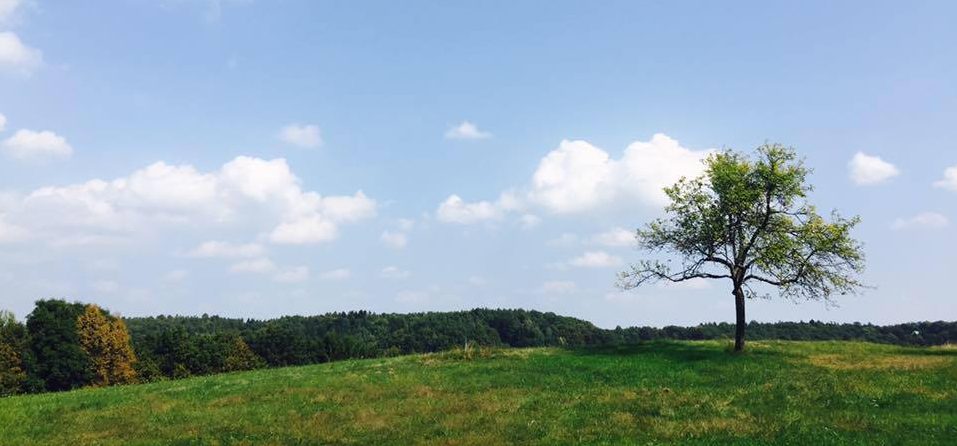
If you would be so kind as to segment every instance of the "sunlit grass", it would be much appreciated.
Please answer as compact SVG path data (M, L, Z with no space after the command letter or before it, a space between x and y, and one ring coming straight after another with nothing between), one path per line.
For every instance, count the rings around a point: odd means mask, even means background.
M744 355L730 355L722 342L657 343L617 349L588 350L536 349L494 350L472 347L444 353L246 372L150 384L0 399L1 444L492 444L515 443L552 444L585 443L602 444L952 444L957 435L957 350L945 348L920 349L847 342L754 342Z

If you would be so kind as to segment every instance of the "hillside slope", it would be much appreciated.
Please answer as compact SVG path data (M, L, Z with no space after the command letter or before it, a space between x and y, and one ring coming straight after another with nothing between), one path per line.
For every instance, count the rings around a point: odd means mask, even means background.
M1 444L490 444L513 443L552 444L580 443L609 444L657 443L690 444L951 444L957 436L957 350L948 347L912 348L845 342L754 342L745 356L730 356L721 342L660 342L625 349L576 351L546 348L464 351L264 370L139 385L0 399Z

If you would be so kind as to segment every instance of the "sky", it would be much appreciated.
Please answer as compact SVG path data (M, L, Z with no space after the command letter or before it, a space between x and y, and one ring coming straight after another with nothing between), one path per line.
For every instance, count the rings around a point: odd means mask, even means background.
M624 293L615 288L616 272L643 258L630 233L664 211L662 187L702 171L701 159L716 149L752 150L766 141L795 147L813 170L811 199L824 214L833 209L863 218L853 235L865 244L868 289L858 296L840 296L834 305L773 299L750 301L747 319L857 321L883 324L920 320L957 320L957 124L957 3L951 2L601 2L333 2L277 0L113 0L91 3L48 0L0 0L0 305L23 317L40 297L94 302L121 315L204 314L257 318L363 309L378 312L442 311L486 307L535 309L583 318L603 327L733 321L731 285L715 280L675 286L652 285Z

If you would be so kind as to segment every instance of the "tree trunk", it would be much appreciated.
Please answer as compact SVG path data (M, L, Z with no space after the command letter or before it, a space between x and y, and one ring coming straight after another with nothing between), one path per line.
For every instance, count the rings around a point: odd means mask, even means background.
M746 319L745 314L745 296L743 290L740 285L736 285L734 290L736 313L736 326L734 351L739 352L743 351L745 344Z

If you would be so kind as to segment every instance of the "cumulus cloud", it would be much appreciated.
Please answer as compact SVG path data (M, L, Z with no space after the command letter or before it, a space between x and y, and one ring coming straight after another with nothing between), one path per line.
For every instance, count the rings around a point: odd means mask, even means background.
M325 271L319 274L319 278L323 280L327 280L331 281L336 280L341 280L348 279L351 275L351 270L343 268L333 269L334 270Z
M598 244L610 247L627 247L636 245L635 232L620 227L616 227L602 233L598 234L593 237L593 241Z
M215 241L208 241L202 243L185 254L190 257L205 258L245 258L258 257L264 254L265 250L261 245L255 243L241 244L232 244L227 242Z
M868 155L862 152L857 152L848 163L849 174L852 181L857 185L866 186L879 184L887 180L900 174L899 170L892 164L885 161L879 157Z
M321 196L316 192L304 190L284 159L268 160L240 156L215 171L204 173L189 165L175 166L158 162L123 177L108 181L97 179L72 185L43 187L15 200L4 200L0 205L0 213L4 213L9 224L25 227L45 238L71 238L123 236L160 230L172 226L190 229L233 226L258 228L260 237L275 243L299 244L325 242L335 238L341 225L373 217L376 213L376 202L359 191L351 196ZM212 244L204 249L228 249L224 246Z
M457 195L450 195L444 202L440 204L436 214L439 220L445 222L449 223L470 224L478 222L501 219L503 214L502 210L494 203L485 201L470 203L465 202L462 198Z
M445 139L474 140L490 138L492 136L489 132L482 131L474 124L468 121L464 121L459 124L447 130L445 134Z
M381 233L380 237L380 241L384 244L394 249L402 249L406 247L408 243L408 235L413 229L415 225L414 221L410 219L400 218L394 222L395 230L386 230Z
M0 71L6 71L25 76L32 74L42 63L42 52L23 43L15 33L11 32L0 32Z
M923 212L908 218L897 218L892 225L893 229L898 230L915 228L932 229L942 228L949 225L949 219L943 215L933 212Z
M594 268L600 268L615 267L622 264L622 259L616 256L611 255L603 251L590 251L568 261L569 265L577 267Z
M5 116L2 114L0 114L0 132L3 132L5 129L7 120Z
M509 201L491 202L487 201L467 202L457 195L451 195L439 207L438 217L441 221L465 224L501 219L507 211L521 211L532 205L540 207L554 214L567 214L589 212L617 203L636 202L647 206L661 207L668 203L663 190L683 177L695 177L705 172L702 160L714 150L693 150L682 147L678 141L660 133L655 135L648 141L636 141L628 146L620 158L614 159L608 152L585 141L563 140L558 147L542 158L523 192L508 194Z
M269 240L278 244L311 244L325 242L333 240L338 237L338 228L333 222L318 214L317 214L294 219L296 220L281 223L269 234Z
M73 149L64 138L51 131L37 131L21 129L1 143L0 147L7 156L18 160L35 161L55 160L68 158L73 154Z
M315 148L321 146L322 142L319 126L315 125L311 125L289 124L281 129L278 135L280 140L291 145L306 148Z
M387 266L380 271L380 277L387 279L403 279L408 278L411 274L409 271L401 269L395 266Z
M957 166L953 166L946 168L944 174L944 178L934 183L935 187L946 189L952 191L957 192Z

